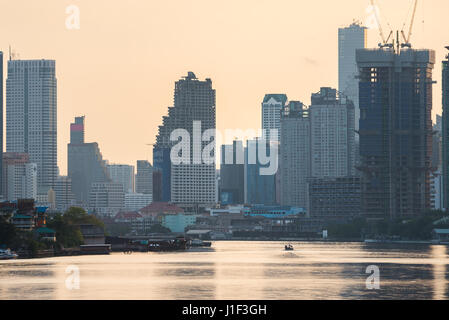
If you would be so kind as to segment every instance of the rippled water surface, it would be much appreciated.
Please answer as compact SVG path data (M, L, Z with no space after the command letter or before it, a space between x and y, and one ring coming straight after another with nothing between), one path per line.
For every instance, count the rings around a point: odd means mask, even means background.
M10 261L0 261L0 299L219 299L447 299L449 295L449 265L448 250L447 246L386 244L294 242L295 251L287 252L283 250L284 242L253 242L219 241L213 243L212 248L192 249L186 252L164 253L134 253L130 255L115 253L108 256L82 256ZM380 271L380 290L370 290L366 289L367 268L370 264L378 266ZM79 289L76 289L75 273L71 270L79 270Z

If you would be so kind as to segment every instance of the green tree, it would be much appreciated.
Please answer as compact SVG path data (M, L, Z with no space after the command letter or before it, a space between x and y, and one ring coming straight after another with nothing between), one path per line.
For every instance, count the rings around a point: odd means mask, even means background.
M155 224L151 226L149 230L150 233L171 233L171 231L170 229L165 227L160 224Z

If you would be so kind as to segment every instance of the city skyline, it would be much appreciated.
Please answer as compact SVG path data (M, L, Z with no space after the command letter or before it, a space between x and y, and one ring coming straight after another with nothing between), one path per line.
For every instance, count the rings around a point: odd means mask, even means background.
M4 4L0 17L6 34L0 41L0 47L7 61L9 45L25 59L56 59L58 83L58 163L61 175L66 174L66 145L70 139L67 126L75 116L87 115L90 130L86 140L99 142L104 158L112 162L133 165L137 159L152 159L151 149L144 144L154 143L158 125L172 102L171 92L174 81L191 69L201 78L212 78L217 90L217 128L260 128L260 101L267 92L281 92L310 104L308 97L322 86L337 87L338 71L338 28L350 25L354 19L367 21L369 1L348 1L352 10L336 11L333 1L320 1L316 3L297 3L289 0L280 4L250 1L244 4L231 1L220 5L199 1L191 6L157 3L149 4L139 1L133 7L118 3L77 1L80 11L81 25L79 30L67 30L65 26L65 9L70 3L55 4L50 1L42 1L37 4L20 1ZM446 42L443 31L438 31L449 3L435 0L433 4L421 3L418 7L412 42L416 48L424 47L437 50L437 61L443 60ZM410 1L398 1L392 4L379 0L381 13L395 29L401 29ZM316 11L322 10L322 4L326 4L326 9L340 14L326 16L326 20L292 19L307 10L313 18ZM433 118L441 112L441 81L436 77ZM379 40L378 30L368 30L368 47L375 47ZM269 13L282 17L274 24L260 18ZM275 50L265 49L271 38L284 45ZM158 17L168 12L172 12L172 19L162 20ZM33 17L26 13L20 18L19 11L33 12ZM434 73L439 74L442 67L437 63ZM34 27L30 29L19 28L20 24ZM195 30L198 37L188 37ZM183 23L190 13L189 23ZM133 112L118 112L129 109ZM237 111L241 116L235 117Z

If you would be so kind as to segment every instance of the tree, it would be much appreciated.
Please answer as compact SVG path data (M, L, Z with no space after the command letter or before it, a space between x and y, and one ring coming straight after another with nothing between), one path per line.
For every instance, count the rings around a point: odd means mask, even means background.
M17 236L17 232L15 226L7 221L4 217L0 216L0 245L6 245L7 247L11 247L15 245Z
M150 233L171 233L171 231L170 229L165 227L160 224L155 224L151 226L149 230Z

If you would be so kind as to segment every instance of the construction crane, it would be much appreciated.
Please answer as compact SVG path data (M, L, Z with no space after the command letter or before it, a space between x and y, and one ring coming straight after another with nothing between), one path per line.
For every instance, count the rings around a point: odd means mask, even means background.
M401 32L404 42L405 43L401 44L401 47L406 47L411 48L410 38L411 38L413 26L415 18L418 1L419 0L414 0L414 4L409 29L407 36L405 34L404 29L406 22L404 22L403 28L401 31Z
M380 17L379 17L377 7L374 0L369 0L371 1L371 5L374 12L374 14L379 31L382 42L383 43L379 43L379 47L383 48L384 47L393 47L393 44L387 42L390 40L390 39L393 33L393 32L391 29L389 35L386 39L380 22Z

